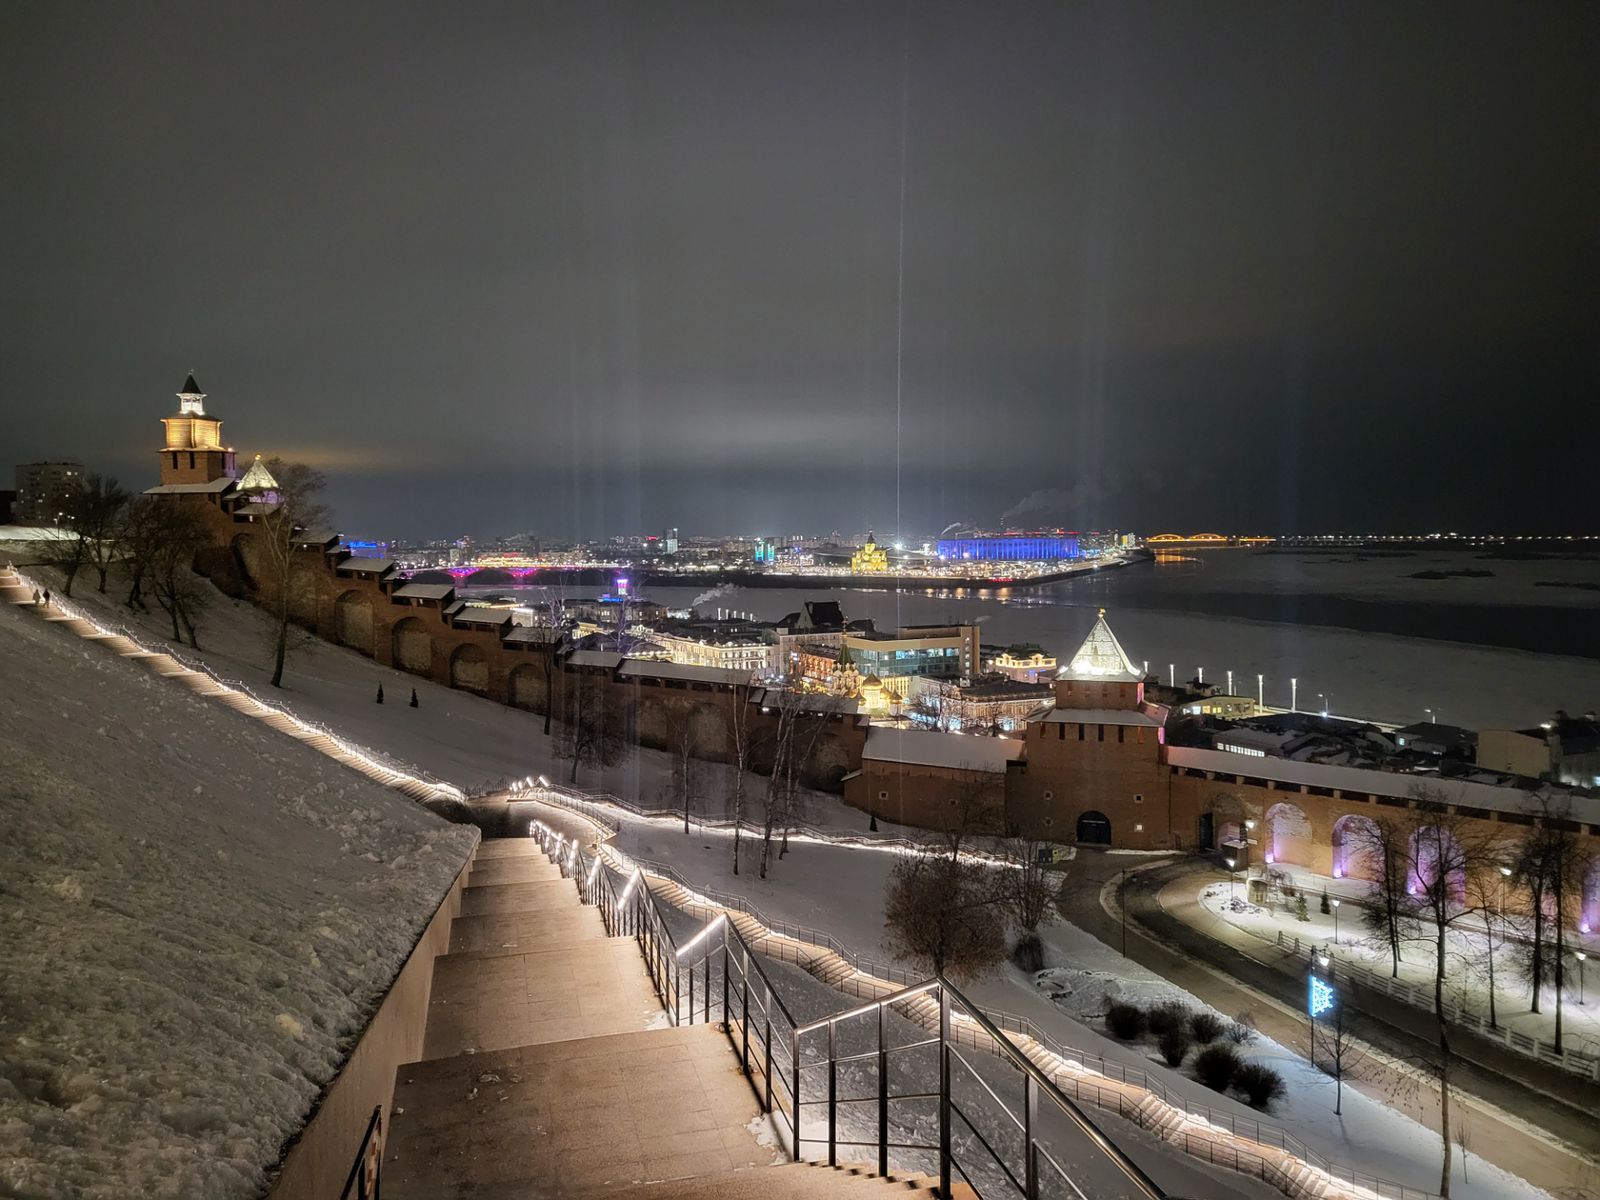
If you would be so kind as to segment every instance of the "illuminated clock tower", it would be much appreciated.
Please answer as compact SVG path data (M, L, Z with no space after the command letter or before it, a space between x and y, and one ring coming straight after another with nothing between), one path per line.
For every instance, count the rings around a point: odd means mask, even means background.
M205 415L204 396L191 373L186 379L183 390L177 394L180 403L179 414L163 419L165 444L161 451L161 481L163 485L184 485L205 484L237 477L234 451L221 441L221 420Z

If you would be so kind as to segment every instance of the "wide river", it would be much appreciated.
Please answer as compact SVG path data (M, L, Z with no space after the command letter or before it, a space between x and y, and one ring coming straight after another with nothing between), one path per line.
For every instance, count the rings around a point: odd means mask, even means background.
M695 604L703 615L720 608L776 620L806 599L837 598L849 618L870 617L882 628L949 621L978 622L986 645L1033 642L1058 655L1070 655L1102 607L1131 658L1156 672L1225 683L1231 670L1236 692L1255 694L1259 673L1267 705L1289 706L1292 679L1298 679L1299 708L1400 723L1434 718L1474 728L1533 726L1560 708L1577 714L1600 707L1600 554L1500 556L1485 552L1313 552L1216 550L1188 552L1066 583L1013 592L900 592L873 590L651 588L648 597L675 607ZM476 588L470 591L540 596L540 589Z

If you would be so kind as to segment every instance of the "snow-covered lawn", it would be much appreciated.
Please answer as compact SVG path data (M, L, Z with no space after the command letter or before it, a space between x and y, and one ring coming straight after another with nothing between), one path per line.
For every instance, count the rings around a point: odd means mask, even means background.
M1306 921L1298 919L1293 901L1277 900L1266 906L1246 902L1243 880L1230 896L1228 883L1207 884L1199 893L1200 905L1216 917L1271 943L1279 936L1298 940L1305 951L1327 953L1336 974L1342 964L1352 964L1389 978L1394 964L1386 943L1365 930L1359 898L1367 895L1363 885L1351 880L1330 881L1330 913L1321 913L1322 884L1317 876L1305 874ZM1488 941L1481 914L1475 914L1447 933L1446 1000L1488 1018ZM1514 977L1513 948L1503 942L1500 923L1493 915L1496 1010L1499 1025L1550 1042L1554 1033L1554 988L1545 987L1541 1013L1531 1013L1528 988ZM1600 998L1584 988L1582 1005L1577 972L1570 974L1563 1010L1564 1044L1586 1053L1600 1053ZM1431 925L1424 924L1402 948L1399 975L1401 981L1431 988L1435 953ZM1600 991L1600 940L1568 935L1587 948L1594 966L1590 979ZM1343 899L1335 914L1332 898Z
M0 615L0 905L0 1194L35 1197L251 1197L262 1193L284 1147L336 1071L466 859L477 837L251 719L209 701L30 613L5 604Z

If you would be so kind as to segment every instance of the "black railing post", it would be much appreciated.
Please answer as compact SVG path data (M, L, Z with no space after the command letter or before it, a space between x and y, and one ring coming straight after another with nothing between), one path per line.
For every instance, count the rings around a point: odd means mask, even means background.
M723 929L722 942L723 968L722 981L722 1028L724 1033L731 1035L731 1016L729 1010L729 998L731 959L728 944L727 927L725 922Z
M802 1120L799 1033L796 1029L791 1031L792 1071L793 1138L793 1160L800 1161L800 1132ZM772 1090L771 1086L772 1072L772 1049L770 1007L771 999L769 994L768 1013L766 1020L767 1072L767 1089L768 1111L771 1112Z
M837 1141L837 1125L836 1121L837 1107L836 1097L837 1075L835 1024L831 1019L827 1025L828 1079L828 1165L832 1167L837 1165L836 1147Z
M710 977L711 956L708 950L704 960L704 1023L710 1024L710 1008L712 991Z
M695 978L694 971L691 964L688 973L688 997L689 1019L691 1026L694 1018L695 998L694 994ZM681 968L675 967L675 970L681 970Z
M942 1200L951 1200L951 1074L949 1041L951 1036L950 1002L947 990L941 981L939 988L940 1000L939 1071L939 1194Z
M750 1072L749 1055L749 1041L750 1019L749 995L748 955L746 953L741 982L741 1060L744 1074L747 1078Z
M1038 1167L1034 1133L1037 1117L1037 1091L1031 1075L1024 1070L1024 1136L1025 1158L1025 1200L1038 1200Z
M878 1170L880 1177L888 1177L888 1164L888 1062L885 1041L885 1006L880 1004L877 1010L878 1054Z

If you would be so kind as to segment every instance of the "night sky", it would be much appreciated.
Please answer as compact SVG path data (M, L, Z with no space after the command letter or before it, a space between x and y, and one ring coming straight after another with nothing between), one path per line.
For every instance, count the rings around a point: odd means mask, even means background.
M933 533L952 521L1159 529L1592 531L1600 360L1600 5L805 3L76 4L40 2L0 6L0 182L6 250L0 285L3 462L74 457L144 487L154 480L160 418L193 368L240 454L276 453L324 466L340 527L363 536L536 533L846 531Z

